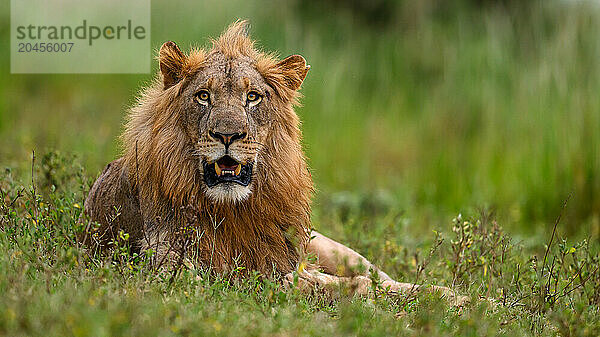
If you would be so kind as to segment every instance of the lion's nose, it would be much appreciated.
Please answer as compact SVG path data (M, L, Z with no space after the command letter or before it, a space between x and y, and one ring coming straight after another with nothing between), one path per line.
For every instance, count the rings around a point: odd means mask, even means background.
M242 140L246 138L247 134L248 133L242 132L244 133L224 133L209 131L209 135L220 142L225 145L226 149L234 142L237 140Z

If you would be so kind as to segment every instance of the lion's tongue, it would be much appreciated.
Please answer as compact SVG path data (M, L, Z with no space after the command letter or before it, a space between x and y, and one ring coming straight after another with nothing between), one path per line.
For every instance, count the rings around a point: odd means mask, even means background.
M224 163L219 162L215 162L215 170L218 176L225 175L223 174L239 175L241 171L241 165L239 164L235 164L231 165Z

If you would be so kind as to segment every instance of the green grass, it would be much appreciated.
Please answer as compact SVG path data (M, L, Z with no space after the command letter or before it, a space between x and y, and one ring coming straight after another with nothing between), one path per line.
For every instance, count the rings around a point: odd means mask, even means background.
M236 18L250 18L254 35L265 49L279 51L282 56L301 53L312 66L303 88L303 106L297 110L303 122L304 144L317 189L313 218L315 228L358 250L397 279L456 286L462 293L496 299L498 306L478 300L459 313L432 297L418 294L417 299L393 296L367 300L345 298L335 301L283 291L277 283L257 278L233 283L186 271L171 282L146 274L141 262L128 269L127 259L107 260L88 257L72 242L87 189L102 167L120 154L118 139L126 110L151 75L9 75L9 6L0 3L0 62L5 70L0 80L0 166L11 169L1 174L0 230L0 335L109 335L232 334L239 331L248 334L491 335L598 335L598 244L600 236L600 131L600 7L586 2L555 1L477 5L462 0L453 5L440 1L381 1L389 7L384 17L314 1L285 1L276 7L264 2L153 2L152 13L152 47L170 39L182 46L203 45ZM556 218L571 193L545 266L542 259ZM32 198L31 151L36 150L34 178L38 198ZM444 242L426 259L437 241L434 231L440 232ZM463 234L464 221L477 225L472 234ZM456 252L465 235L472 245ZM462 212L463 221L452 222Z

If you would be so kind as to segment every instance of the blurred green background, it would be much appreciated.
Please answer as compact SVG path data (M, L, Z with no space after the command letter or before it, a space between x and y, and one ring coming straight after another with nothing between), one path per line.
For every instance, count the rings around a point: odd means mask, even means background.
M152 46L155 50L166 40L176 41L181 47L204 46L234 20L247 17L252 23L252 34L264 49L279 51L281 56L301 53L312 66L303 88L303 106L296 110L303 122L304 144L318 191L315 197L315 227L327 233L342 233L347 223L359 223L363 231L387 229L372 222L391 222L403 235L420 234L435 228L446 228L455 214L491 208L511 233L524 237L549 231L569 193L573 192L561 227L567 234L589 236L597 240L600 234L600 3L591 1L450 1L434 0L406 1L209 1L152 1ZM136 93L151 80L152 75L11 75L9 54L10 10L6 0L0 8L0 166L13 168L25 182L29 179L32 148L39 154L54 150L79 157L89 177L96 177L104 165L120 155L119 136L127 108L134 103Z

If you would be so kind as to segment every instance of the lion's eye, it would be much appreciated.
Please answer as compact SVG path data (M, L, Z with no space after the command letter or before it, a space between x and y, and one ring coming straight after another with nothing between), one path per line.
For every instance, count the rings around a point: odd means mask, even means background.
M258 104L261 100L262 98L260 94L259 94L255 91L251 91L247 93L247 97L246 98L249 105L254 105Z
M195 94L195 100L199 103L205 105L206 105L209 103L210 99L210 95L208 91L206 90L202 90Z

